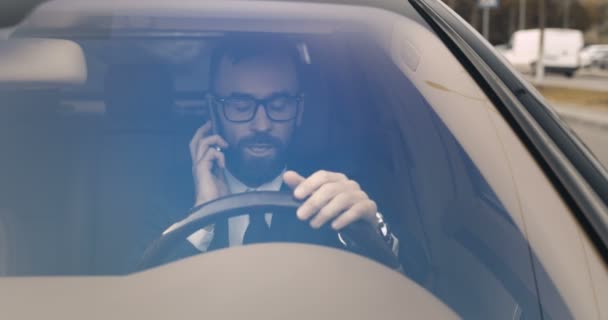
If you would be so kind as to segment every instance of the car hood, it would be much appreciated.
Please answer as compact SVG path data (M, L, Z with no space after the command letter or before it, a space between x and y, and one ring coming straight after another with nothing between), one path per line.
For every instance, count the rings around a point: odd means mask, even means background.
M339 250L303 244L260 244L227 249L192 257L153 269L125 276L109 277L29 277L0 279L0 306L3 316L13 319L157 319L178 318L191 319L203 315L216 319L373 319L377 318L424 319L454 319L458 318L451 310L428 292L401 274L371 260Z

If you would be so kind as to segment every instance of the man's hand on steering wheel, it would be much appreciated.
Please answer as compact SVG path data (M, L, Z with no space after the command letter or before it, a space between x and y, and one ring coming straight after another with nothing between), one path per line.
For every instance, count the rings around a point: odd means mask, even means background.
M192 213L185 219L175 224L150 245L144 254L137 269L142 270L166 262L165 258L176 249L177 245L183 242L190 235L200 229L213 224L222 219L253 212L272 212L276 214L292 214L301 207L301 202L294 199L293 195L286 192L263 192L241 193L219 198L194 208ZM353 241L359 252L394 269L400 269L399 259L391 249L387 247L385 241L372 225L365 223L355 223L350 224L342 230L347 238Z
M293 171L286 171L283 176L284 181L293 191L294 198L304 202L297 211L298 218L303 221L310 220L310 227L317 229L332 220L331 227L335 230L339 230L357 220L365 220L374 225L377 206L359 186L357 182L348 178L344 174L320 170L306 178ZM208 122L199 128L191 140L189 147L193 165L192 169L196 188L195 206L197 206L228 194L227 186L223 172L225 165L225 157L218 147L228 147L227 142L218 135L212 133L212 123Z
M357 182L348 178L345 174L320 170L306 178L293 171L286 171L283 176L284 181L293 191L294 198L304 202L297 210L297 216L301 221L310 220L310 227L317 229L331 221L331 227L335 230L339 230L358 220L364 220L375 226L377 208L376 203L362 190Z

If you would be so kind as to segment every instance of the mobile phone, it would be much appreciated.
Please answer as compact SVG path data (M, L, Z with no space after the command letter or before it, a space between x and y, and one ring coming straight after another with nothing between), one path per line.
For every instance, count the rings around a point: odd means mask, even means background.
M206 103L210 122L211 120L212 128L212 134L215 135L219 135L218 124L216 109L214 106L214 101L213 97L209 94L207 94L206 97ZM214 147L216 150L221 152L222 150L220 146L215 145Z

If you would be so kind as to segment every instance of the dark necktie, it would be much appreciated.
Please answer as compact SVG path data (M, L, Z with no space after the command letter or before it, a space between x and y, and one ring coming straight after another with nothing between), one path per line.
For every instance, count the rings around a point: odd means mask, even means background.
M247 244L259 242L269 242L270 230L264 218L264 213L256 213L254 214L249 214L249 224L245 232L243 239L243 244Z
M262 242L267 242L269 239L269 228L265 221L263 213L256 213L254 214L249 214L249 224L244 234L243 240L243 244L257 243ZM245 192L250 192L255 191L255 189L248 188Z

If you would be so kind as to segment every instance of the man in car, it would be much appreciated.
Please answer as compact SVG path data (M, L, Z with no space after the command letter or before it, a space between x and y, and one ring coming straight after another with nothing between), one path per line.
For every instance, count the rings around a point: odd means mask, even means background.
M298 165L288 157L295 131L301 126L305 105L305 97L302 89L305 78L303 71L302 52L288 40L252 39L226 40L215 50L211 60L210 100L212 120L205 123L196 131L189 145L195 189L195 200L193 205L197 206L225 195L253 191L290 191L302 204L293 216L268 214L238 216L197 231L188 238L191 250L204 252L227 246L235 246L254 242L275 241L288 241L309 242L330 245L339 245L337 232L357 220L362 220L376 228L396 254L399 241L391 234L378 211L376 203L360 188L359 184L342 173L325 170L312 170L298 171ZM180 224L176 223L165 232L173 229Z

